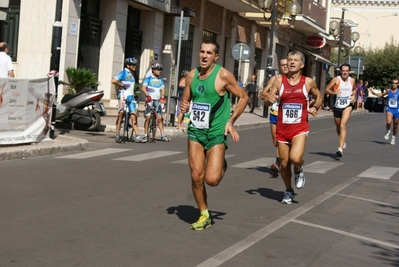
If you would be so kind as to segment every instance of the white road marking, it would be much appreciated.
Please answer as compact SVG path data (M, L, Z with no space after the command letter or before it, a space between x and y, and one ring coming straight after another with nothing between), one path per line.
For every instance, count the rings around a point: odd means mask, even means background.
M143 161L157 158L164 157L177 154L183 153L184 152L170 151L156 151L152 152L130 156L119 158L114 159L114 160L125 161Z
M343 235L362 240L388 247L399 249L399 246L397 245L386 242L371 238L366 237L340 230L324 226L306 222L298 220L293 220L292 222L304 225L321 229L331 232L337 233Z
M388 167L382 166L372 166L370 168L358 175L358 177L369 178L384 179L389 180L395 173L399 171L399 168Z
M171 162L171 163L180 164L188 164L188 158L184 159L176 161ZM225 158L230 158L236 156L234 155L226 155Z
M58 158L63 158L78 159L82 159L100 156L110 154L124 152L131 150L133 149L127 149L109 148L105 148L107 149L103 149L87 152L86 152L75 154L65 156L55 157Z
M378 204L386 206L394 207L395 208L399 208L399 206L392 204L384 202L377 201L369 199L358 197L353 196L344 194L337 194L337 195L349 198L357 199L363 201L365 201Z
M312 163L304 166L304 171L305 173L309 172L314 173L325 173L343 164L343 163L330 162L322 161L316 161Z
M271 158L264 157L254 160L250 161L234 165L230 166L232 167L241 168L249 168L266 167L270 167L272 163L276 162L275 161L275 158Z
M218 266L222 264L240 253L258 242L263 239L270 234L284 226L309 210L325 201L345 188L360 179L359 177L353 177L328 191L322 195L305 204L297 209L291 212L259 230L240 241L216 255L202 263L196 266L199 267L209 267Z

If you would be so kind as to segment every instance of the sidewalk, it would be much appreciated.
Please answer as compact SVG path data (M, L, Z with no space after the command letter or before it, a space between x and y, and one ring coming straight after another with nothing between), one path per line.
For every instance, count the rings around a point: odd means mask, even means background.
M0 146L0 160L17 159L22 159L29 157L53 154L55 153L73 150L85 150L88 146L88 141L83 139L70 136L59 135L54 139L46 139L38 143L14 145ZM263 109L259 108L255 109L254 113L249 113L249 109L247 108L235 123L236 129L240 130L243 129L247 129L269 125L269 118L263 118ZM104 125L104 132L108 132L112 133L115 132L115 126L116 116L106 116L102 118L102 125ZM168 136L174 136L184 134L186 133L174 127L178 124L175 123L175 126L171 126L165 127L165 134ZM318 112L318 117L332 116L332 112L321 109ZM139 117L138 122L140 126L140 132L143 132L143 117ZM364 111L352 111L355 113ZM185 122L185 126L187 126L187 122Z

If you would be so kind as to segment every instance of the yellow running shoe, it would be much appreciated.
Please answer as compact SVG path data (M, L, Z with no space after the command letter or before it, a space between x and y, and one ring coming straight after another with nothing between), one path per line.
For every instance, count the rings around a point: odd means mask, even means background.
M194 230L201 230L205 229L209 227L211 227L211 219L205 215L201 215L197 221L191 224L191 229Z

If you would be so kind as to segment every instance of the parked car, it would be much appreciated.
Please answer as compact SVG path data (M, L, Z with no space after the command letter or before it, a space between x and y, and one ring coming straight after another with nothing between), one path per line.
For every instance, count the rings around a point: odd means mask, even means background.
M384 97L379 97L369 92L369 94L366 102L364 106L364 108L370 112L384 112L385 110L386 100L386 96ZM373 90L376 93L381 93L381 90L379 89L373 88L369 88L369 90Z

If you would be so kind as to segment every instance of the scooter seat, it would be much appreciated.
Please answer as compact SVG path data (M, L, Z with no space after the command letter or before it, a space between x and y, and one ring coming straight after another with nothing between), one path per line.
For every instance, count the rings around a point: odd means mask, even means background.
M103 91L101 91L90 89L83 89L83 90L76 94L68 94L64 95L64 96L61 100L61 104L65 104L66 103L72 99L79 96L83 94L99 93L103 93Z

